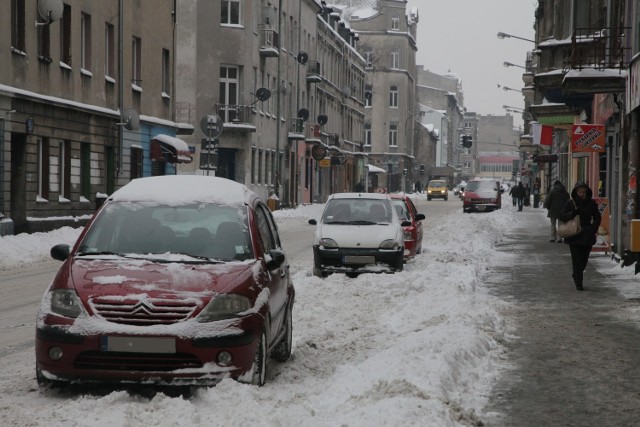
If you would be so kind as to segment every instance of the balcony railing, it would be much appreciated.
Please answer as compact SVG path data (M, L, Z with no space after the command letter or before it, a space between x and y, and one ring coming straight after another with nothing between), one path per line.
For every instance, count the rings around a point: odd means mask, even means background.
M572 36L571 43L571 49L568 66L572 69L594 68L595 69L623 69L627 68L628 64L630 48L625 45L625 36L631 29L628 27L612 27L603 29L587 28L576 28Z
M242 125L240 124L253 125L254 123L254 110L252 105L248 105L215 104L214 108L217 113L223 120L226 125L228 123Z
M280 46L279 41L279 34L275 29L271 28L262 28L259 30L260 34L260 55L268 57L275 57L279 56L279 50Z
M292 133L299 134L303 134L304 132L304 122L302 118L290 118L289 121L289 132Z

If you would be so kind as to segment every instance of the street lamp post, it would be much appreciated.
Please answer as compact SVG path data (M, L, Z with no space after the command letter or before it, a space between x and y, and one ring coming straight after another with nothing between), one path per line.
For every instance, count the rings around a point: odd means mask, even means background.
M509 87L498 84L498 88L501 88L505 91L513 91L522 93L522 90L518 89L514 89Z
M513 38L521 40L530 42L535 43L535 41L531 39L521 37L509 34L502 32L498 32L497 35L497 37L501 39L508 38Z

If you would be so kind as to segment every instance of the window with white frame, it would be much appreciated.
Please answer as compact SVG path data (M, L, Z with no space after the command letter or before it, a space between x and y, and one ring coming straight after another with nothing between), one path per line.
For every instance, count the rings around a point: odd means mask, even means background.
M222 0L221 5L221 24L230 25L241 25L241 0Z
M104 70L105 76L113 78L115 74L115 37L114 26L109 23L105 23L105 33L104 48L105 58Z
M394 48L391 52L391 68L394 69L399 69L400 67L400 52L398 48Z
M365 132L365 136L364 145L367 146L371 146L372 140L372 132L371 123L365 123L364 128Z
M225 122L233 122L237 117L236 105L238 104L239 86L239 67L224 65L220 67L219 94L219 102L223 107L224 116L223 118Z
M398 124L396 123L391 123L389 127L389 146L392 147L396 147L398 144Z
M400 18L398 15L394 15L391 19L391 29L394 30L399 30L400 24Z
M368 47L367 46L363 52L363 56L365 60L366 66L368 68L372 68L373 66L374 53L372 48Z
M92 63L91 36L91 15L85 13L81 13L81 35L80 39L81 43L81 68L87 71L91 71L92 67Z
M389 106L392 108L398 108L398 98L399 94L398 90L398 86L394 85L390 87L389 98Z
M11 3L11 11L12 15L11 24L11 46L15 49L21 52L25 52L26 48L25 36L26 32L25 28L25 0L13 0Z
M139 88L142 84L141 56L141 38L133 36L132 41L132 84Z

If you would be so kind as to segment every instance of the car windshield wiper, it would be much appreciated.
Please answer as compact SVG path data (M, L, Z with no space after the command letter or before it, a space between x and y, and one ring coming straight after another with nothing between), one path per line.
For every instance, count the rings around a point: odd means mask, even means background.
M172 253L174 252L170 253L176 255L181 255L190 257L196 259L200 261L205 261L211 263L223 263L224 261L214 258L199 255L195 255L188 253L184 252Z
M350 222L348 221L334 221L336 220L332 221L325 222L325 224L350 224Z
M376 225L380 223L376 222L367 220L353 220L355 221L350 221L349 224L356 225Z
M86 252L80 252L76 255L81 256L93 256L108 255L112 255L120 257L126 257L126 255L121 253L118 253L110 251L88 251Z

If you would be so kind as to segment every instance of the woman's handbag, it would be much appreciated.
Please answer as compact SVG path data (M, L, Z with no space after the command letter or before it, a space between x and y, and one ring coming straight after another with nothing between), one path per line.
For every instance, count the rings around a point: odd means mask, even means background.
M564 222L559 220L557 228L557 235L562 238L567 238L572 237L578 235L581 231L580 220L580 216L578 213L575 217L568 221ZM575 207L575 201L574 204Z

